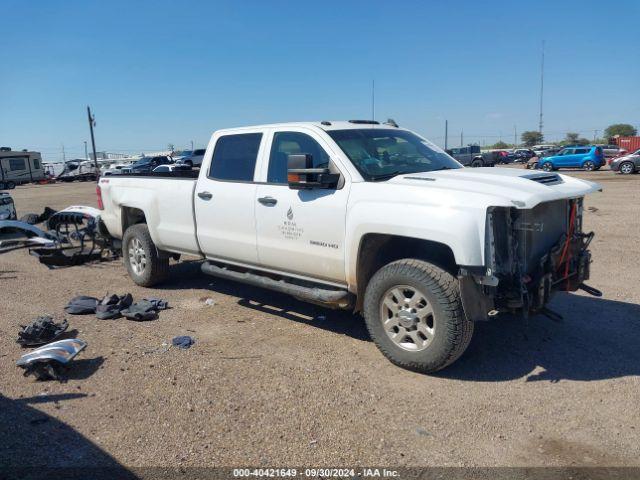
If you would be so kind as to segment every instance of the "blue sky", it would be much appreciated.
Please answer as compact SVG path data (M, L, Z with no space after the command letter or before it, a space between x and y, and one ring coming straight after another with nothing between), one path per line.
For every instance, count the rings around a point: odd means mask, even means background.
M450 145L459 145L461 128L467 142L513 141L514 131L537 129L541 40L546 40L544 129L547 139L559 139L568 131L578 131L588 138L611 123L624 122L640 126L640 3L636 0L610 2L596 1L479 2L475 1L239 1L78 1L0 0L4 28L0 43L0 145L41 150L45 159L59 160L63 143L68 157L81 156L88 136L85 105L90 104L97 118L96 138L98 150L142 152L163 149L170 143L186 148L191 140L204 147L213 129L278 121L367 118L371 116L371 81L376 83L376 119L391 118L443 145L444 119L449 119Z

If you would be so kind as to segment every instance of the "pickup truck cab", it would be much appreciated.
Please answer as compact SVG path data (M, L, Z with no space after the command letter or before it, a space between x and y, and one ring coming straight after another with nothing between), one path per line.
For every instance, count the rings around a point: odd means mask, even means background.
M586 288L590 259L587 247L593 234L582 233L582 196L600 188L594 183L550 173L497 168L466 169L434 144L410 131L370 120L279 124L219 130L210 139L200 171L110 177L99 180L98 199L102 221L112 236L122 240L123 259L130 276L138 285L151 286L167 278L170 258L187 253L205 259L201 269L207 274L276 290L319 304L362 312L373 341L394 364L429 373L455 362L469 344L476 321L486 320L500 310L527 314L543 311L553 291Z

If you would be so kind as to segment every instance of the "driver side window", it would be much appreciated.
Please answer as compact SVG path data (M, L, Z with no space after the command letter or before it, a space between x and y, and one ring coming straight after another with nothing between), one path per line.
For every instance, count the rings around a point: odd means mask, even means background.
M328 155L318 142L308 135L297 132L276 132L274 135L271 148L267 178L267 183L283 184L287 184L287 157L291 154L311 154L313 158L313 168L328 168L330 160Z

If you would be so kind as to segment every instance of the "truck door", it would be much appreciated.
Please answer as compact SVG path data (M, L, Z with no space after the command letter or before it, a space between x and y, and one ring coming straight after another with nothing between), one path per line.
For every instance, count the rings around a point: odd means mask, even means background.
M291 190L287 183L287 155L292 154L312 154L314 167L325 168L330 166L338 172L337 167L331 161L332 152L322 137L310 130L299 128L283 130L279 129L273 132L267 167L263 169L261 180L267 180L257 186L256 205L256 222L259 262L264 267L339 283L345 282L344 252L345 222L348 188L344 188L344 174L337 189Z
M195 188L195 215L197 227L197 236L201 250L207 258L233 261L250 264L257 264L256 228L255 224L256 186L254 182L254 173L263 138L262 131L238 133L222 134L217 140L214 148L212 161L200 175Z

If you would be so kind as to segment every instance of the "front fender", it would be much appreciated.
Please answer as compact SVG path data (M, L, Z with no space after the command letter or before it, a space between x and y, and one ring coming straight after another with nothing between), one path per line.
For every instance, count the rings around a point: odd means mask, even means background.
M452 250L457 265L478 266L484 265L484 243L486 212L485 207L459 209L443 205L422 205L390 202L386 199L379 202L362 202L353 206L347 214L346 257L346 277L349 287L356 286L358 257L362 238L370 233L394 235L436 242L446 245Z

